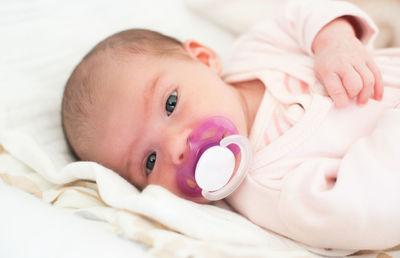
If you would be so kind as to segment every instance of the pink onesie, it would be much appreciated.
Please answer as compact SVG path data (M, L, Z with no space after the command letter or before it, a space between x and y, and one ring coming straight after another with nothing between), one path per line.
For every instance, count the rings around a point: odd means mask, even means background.
M385 249L400 244L400 52L400 48L374 51L375 60L381 70L385 87L383 100L379 102L370 99L363 108L352 103L346 108L336 109L322 86L315 77L313 67L312 41L322 27L339 16L350 15L357 19L360 39L371 51L377 28L369 17L356 7L346 2L314 1L299 1L289 3L280 19L259 24L237 41L223 73L223 79L229 83L258 79L265 84L266 90L249 137L255 153L253 165L245 181L227 200L236 210L260 226L315 248L330 248L346 250L373 249Z

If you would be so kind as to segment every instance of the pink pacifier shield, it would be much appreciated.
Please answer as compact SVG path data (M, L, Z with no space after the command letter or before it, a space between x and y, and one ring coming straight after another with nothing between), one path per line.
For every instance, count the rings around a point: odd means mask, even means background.
M207 119L194 129L194 130L190 135L188 140L189 154L184 163L178 170L176 176L178 186L184 194L190 197L197 197L201 196L201 192L202 190L196 182L195 174L196 166L202 154L209 148L213 146L219 145L219 143L225 136L229 135L238 134L238 131L232 122L224 117L218 116ZM238 146L232 145L227 147L236 155L239 151Z

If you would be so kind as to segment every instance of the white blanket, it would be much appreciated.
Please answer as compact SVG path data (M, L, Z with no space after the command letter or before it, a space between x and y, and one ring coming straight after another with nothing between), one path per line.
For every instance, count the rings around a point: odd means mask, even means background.
M163 255L170 253L177 255L182 251L195 257L209 257L210 253L220 254L224 257L243 257L250 254L259 257L269 254L275 258L282 253L286 257L311 256L305 250L286 239L261 229L241 216L231 211L210 205L200 205L177 197L160 187L156 186L149 186L141 193L134 187L114 172L92 162L73 162L59 170L41 148L29 137L20 134L3 131L0 135L0 141L7 153L0 154L0 162L7 173L0 173L0 177L2 181L31 193L56 206L65 208L82 217L100 222L105 227L128 238L144 243L153 248L152 252ZM18 159L31 168L20 165L19 171L13 171Z

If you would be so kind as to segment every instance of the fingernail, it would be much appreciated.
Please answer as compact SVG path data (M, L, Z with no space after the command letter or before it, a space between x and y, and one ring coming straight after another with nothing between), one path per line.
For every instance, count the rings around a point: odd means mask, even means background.
M357 103L359 106L364 106L367 102L369 100L359 100L358 98Z

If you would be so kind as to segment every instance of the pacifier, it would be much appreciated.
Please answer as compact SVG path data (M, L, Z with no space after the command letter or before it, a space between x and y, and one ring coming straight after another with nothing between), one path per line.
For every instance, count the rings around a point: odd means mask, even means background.
M206 120L193 130L188 139L189 153L184 163L177 171L176 176L178 186L183 193L190 197L197 197L202 196L207 199L213 201L223 199L232 193L242 182L245 177L248 170L251 158L251 147L247 138L238 134L238 131L231 121L224 117L219 116L210 118ZM240 163L236 166L237 158L238 160L240 155ZM236 174L234 168L237 167Z

